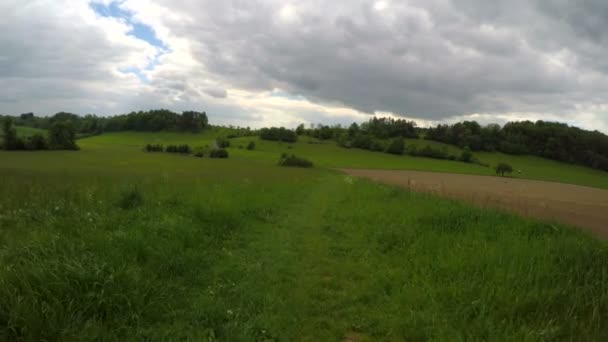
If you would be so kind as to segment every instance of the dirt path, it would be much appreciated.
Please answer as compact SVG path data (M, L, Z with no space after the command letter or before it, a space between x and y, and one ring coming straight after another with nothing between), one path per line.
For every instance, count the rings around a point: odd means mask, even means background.
M608 238L608 191L589 187L531 180L456 174L393 170L340 169L351 176L367 178L372 180L410 188L416 191L427 192L463 200L486 207L495 207L511 210L524 215L548 219L580 227L604 238Z

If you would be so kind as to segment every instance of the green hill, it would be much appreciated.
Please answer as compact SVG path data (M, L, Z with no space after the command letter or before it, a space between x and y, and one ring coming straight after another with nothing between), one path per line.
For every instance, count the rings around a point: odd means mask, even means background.
M349 149L307 138L293 144L261 141L254 137L231 139L230 158L223 160L162 153L147 153L142 150L145 143L207 145L228 132L219 130L197 134L116 132L79 140L80 151L0 152L0 263L6 267L0 268L0 340L192 340L196 341L387 340L601 340L608 332L604 319L608 310L608 244L569 227L520 217L495 210L476 208L453 201L356 179L330 169L338 167L401 168L491 175L493 170L478 165ZM479 153L478 158L489 162L506 161L523 170L517 177L538 177L608 188L606 173L536 158ZM318 166L309 170L277 167L280 153L293 153L310 159ZM257 149L250 151L243 147L255 140ZM427 141L407 141L412 145Z

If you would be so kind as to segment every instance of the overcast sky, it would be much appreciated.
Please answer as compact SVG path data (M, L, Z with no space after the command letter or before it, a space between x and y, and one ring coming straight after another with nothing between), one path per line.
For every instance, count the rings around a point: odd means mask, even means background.
M141 109L166 108L179 111L188 109L207 111L212 122L258 127L264 125L294 126L300 122L344 123L366 120L372 114L412 118L423 124L471 119L486 123L526 119L556 120L608 133L608 0L522 0L500 1L476 0L308 0L304 1L256 0L1 0L0 5L0 114L32 112L42 115L63 111L112 115Z

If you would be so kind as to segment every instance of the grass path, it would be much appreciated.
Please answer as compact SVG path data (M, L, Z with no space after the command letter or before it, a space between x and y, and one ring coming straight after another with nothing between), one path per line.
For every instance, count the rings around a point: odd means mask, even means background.
M236 260L249 260L248 264L232 265L222 269L234 275L234 266L241 267L242 274L249 275L240 280L240 288L244 291L258 290L263 295L260 299L262 310L252 323L253 334L262 337L289 340L296 337L306 340L334 340L347 329L341 320L343 316L336 308L347 293L345 283L349 281L347 274L339 274L341 269L350 269L349 259L340 257L334 254L339 248L323 221L332 198L327 194L337 190L336 183L321 180L318 184L308 189L278 221L262 225L251 231L244 239L252 241ZM246 309L248 302L240 302L241 309ZM290 311L291 315L276 315ZM280 327L280 330L274 330L270 327Z
M225 308L234 319L218 330L219 339L247 341L254 337L259 340L337 341L342 340L466 340L473 337L504 340L531 340L588 336L593 336L603 329L598 314L606 309L605 290L590 296L590 291L596 291L605 274L598 260L605 260L604 249L581 245L577 232L493 212L483 211L441 201L442 210L431 212L439 204L423 196L365 182L352 184L350 178L327 175L294 196L295 200L276 219L254 227L241 235L227 247L230 258L216 269L215 277L233 285L214 306ZM584 298L596 298L592 304L580 305ZM584 289L579 286L588 281L596 285ZM566 286L562 277L569 278L572 283Z

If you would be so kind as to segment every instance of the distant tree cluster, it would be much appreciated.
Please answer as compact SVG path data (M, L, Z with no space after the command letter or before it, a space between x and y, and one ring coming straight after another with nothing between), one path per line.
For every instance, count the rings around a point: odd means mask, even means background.
M279 128L275 127L265 128L260 129L259 134L261 139L265 140L276 141L288 142L292 143L297 141L297 134L292 130L282 127Z
M26 113L14 118L16 125L45 129L49 129L54 123L70 121L74 127L75 133L82 136L100 134L103 132L122 131L150 131L173 130L187 132L198 132L208 127L209 125L207 116L205 112L187 111L180 114L164 109L144 111L132 112L128 114L107 117L102 117L94 115L79 116L71 113L61 112L49 117L38 117L31 113Z
M187 144L175 145L168 145L165 147L159 144L148 144L144 147L144 151L149 152L163 152L180 154L189 155L194 154L195 157L204 158L202 157L217 158L221 158L223 159L228 158L229 155L227 150L223 148L209 148L209 146L202 148L198 148L194 150Z
M369 146L373 145L373 139L406 138L417 138L419 134L416 122L402 119L384 118L373 117L367 122L360 125L354 123L347 128L340 125L331 126L319 124L308 129L302 124L296 128L297 135L307 135L322 140L330 140L328 139L341 140L346 144L347 142L354 147L369 149ZM360 145L365 147L355 146L355 145Z
M2 120L2 129L3 141L2 148L6 150L78 150L79 148L76 143L76 132L70 120L60 121L54 121L49 127L47 136L37 133L26 138L22 138L17 135L16 130L13 125L13 118L7 117Z
M597 131L588 131L560 123L540 121L534 122L528 121L507 123L503 128L498 125L481 126L475 121L466 121L452 125L439 125L427 130L425 138L464 147L468 147L473 151L498 151L509 154L528 154L570 163L574 163L608 171L608 136Z

